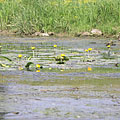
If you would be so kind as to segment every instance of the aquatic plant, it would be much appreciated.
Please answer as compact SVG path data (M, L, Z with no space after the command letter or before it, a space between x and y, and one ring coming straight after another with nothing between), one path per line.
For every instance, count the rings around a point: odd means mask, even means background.
M56 46L58 45L53 45L54 48L58 47Z
M23 70L24 68L20 65L19 67L18 65L18 70Z
M40 72L40 70L36 70L36 72Z
M88 52L88 49L85 49L85 52Z
M11 61L13 60L5 56L0 56L0 58L10 61Z
M33 59L35 56L35 51L33 50L37 49L35 47L31 47L33 54Z
M87 70L89 71L92 71L92 68L90 67L89 66Z
M35 50L35 47L31 47L32 50Z
M40 64L36 64L36 68L40 68L41 67Z
M0 66L3 67L9 67L7 68L11 67L5 64L1 64L0 62Z
M25 69L26 67L27 71L30 71L30 67L29 69L30 65L35 64L32 62L28 62L25 66Z
M39 64L36 64L36 69L40 69L41 68L42 69L44 67Z
M110 57L110 51L111 53L110 48L112 46L109 45L107 45L108 51L108 57Z
M22 54L20 54L19 53L18 58L22 58Z
M67 62L69 59L65 54L61 54L61 55L55 57L55 60L58 61L57 64L64 64L66 60Z
M120 50L115 48L115 47L108 46L101 49L104 49L104 51L100 50L102 51L98 52L99 50L95 48L81 49L67 49L69 50L64 49L63 51L58 49L57 48L59 56L53 56L53 44L52 46L45 43L45 47L42 43L43 46L38 47L36 54L37 54L34 59L30 59L32 58L31 54L32 54L30 47L31 46L29 46L22 48L20 47L18 50L20 51L16 51L16 47L11 47L11 45L8 49L8 45L6 48L4 45L3 49L4 48L1 55L10 56L8 57L0 56L0 69L4 70L11 69L11 68L15 70L15 69L33 71L38 71L36 70L45 71L50 71L52 68L52 71L56 70L53 68L57 68L60 72L60 69L64 69L65 70L70 68L71 69L72 69L77 66L79 68L80 68L82 64L85 67L86 71L90 71L90 69L86 69L87 66L91 66L94 64L93 61L95 61L95 65L95 66L100 64L101 65L108 64L118 67L117 69L119 69L120 64L120 56L118 50ZM111 52L110 56L108 55L108 51L110 48ZM103 56L104 59L101 58L101 53L105 54ZM10 54L9 49L10 47L10 52L12 49L12 52L14 53ZM55 63L58 64L66 64L64 65L55 65ZM65 61L69 61L68 60L70 59L69 63ZM103 60L105 59L110 59L108 60ZM43 67L44 65L44 69L42 69ZM35 49L36 48L32 49L35 50ZM110 60L113 59L115 60ZM112 51L113 49L113 53ZM2 46L2 43L1 44ZM25 50L27 51L24 51ZM54 60L56 61L53 61Z
M92 52L92 48L88 48L89 53L91 50Z

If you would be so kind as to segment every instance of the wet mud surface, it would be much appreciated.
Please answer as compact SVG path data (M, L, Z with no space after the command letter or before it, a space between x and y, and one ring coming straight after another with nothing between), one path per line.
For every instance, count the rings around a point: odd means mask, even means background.
M112 46L112 55L116 55L114 59L103 59L101 53L106 53L107 50L105 44L109 40L99 39L100 40L92 39L64 38L13 38L1 37L1 42L2 50L1 55L7 56L14 60L12 67L0 67L0 120L63 120L120 120L120 68L115 66L116 63L119 62L119 53L119 42L115 41L116 46ZM32 53L28 48L34 45L39 50L36 50L36 55L35 59L32 59L33 62L42 64L44 68L39 71L41 72L36 72L34 69L30 71L24 70L18 70L16 56L21 53L27 56ZM58 65L53 59L53 57L62 53L66 54L69 58L71 59L64 64ZM86 56L86 53L82 52L87 48L91 48L89 47L94 48L93 53L89 53L88 57L90 56L96 60L92 62L84 61L83 62L81 56ZM51 47L56 44L60 47L55 50ZM21 63L18 64L24 65L24 62L28 62L24 58ZM92 71L88 71L87 68L89 65L92 69ZM7 61L1 60L1 65ZM12 63L7 63L8 65Z

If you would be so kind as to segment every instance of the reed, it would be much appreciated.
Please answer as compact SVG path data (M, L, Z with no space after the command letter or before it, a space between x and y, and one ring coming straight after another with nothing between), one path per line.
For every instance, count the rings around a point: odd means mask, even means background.
M86 31L90 31L92 28L96 28L101 30L104 34L117 34L120 30L120 25L119 27L120 21L120 0L0 0L0 29L3 30L7 30L14 31L20 33L27 34L31 34L37 31L41 31L43 30L46 32L53 31L51 32L62 33L67 33L72 34L78 32Z

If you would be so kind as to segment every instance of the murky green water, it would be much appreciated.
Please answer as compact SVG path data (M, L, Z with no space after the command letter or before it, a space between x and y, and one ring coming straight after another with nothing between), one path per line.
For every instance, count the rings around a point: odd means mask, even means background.
M6 65L0 67L0 120L44 120L84 120L120 120L120 71L119 62L120 51L119 47L120 43L118 41L114 40L115 45L111 47L110 54L110 58L106 57L108 53L108 48L106 48L105 44L109 40L99 39L89 39L67 38L15 38L1 37L0 47L2 46L1 52L1 56L5 56L11 59L12 61L6 59L0 58L0 64ZM55 57L60 55L64 54L70 59L64 63L66 64L56 64ZM30 71L26 70L25 65L29 62L33 62L34 64L30 66ZM35 71L40 70L34 66L37 64L39 64L44 67L38 72ZM35 46L36 48L34 52L34 58L28 59L33 55L33 51L31 50L31 46ZM85 52L84 50L90 48L94 49L90 52ZM17 59L19 54L23 55L21 59ZM92 70L88 71L88 67L92 68ZM57 45L57 48L54 48L53 45ZM20 71L19 67L24 68ZM118 63L118 66L115 64Z

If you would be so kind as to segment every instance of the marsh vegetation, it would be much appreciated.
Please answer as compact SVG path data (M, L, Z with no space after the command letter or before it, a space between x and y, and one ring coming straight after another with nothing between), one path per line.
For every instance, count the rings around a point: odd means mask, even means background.
M21 33L28 34L32 34L36 32L36 31L47 32L65 33L74 34L80 32L89 31L93 28L95 28L99 29L105 34L114 35L119 33L120 31L119 22L120 24L120 1L118 0L31 0L33 1L27 0L1 0L0 3L0 29L3 30L7 30L21 34Z

